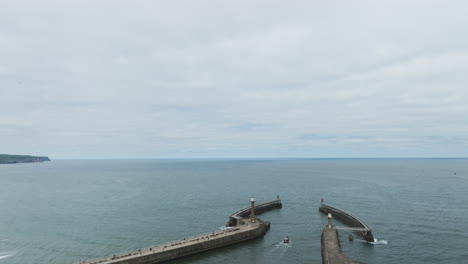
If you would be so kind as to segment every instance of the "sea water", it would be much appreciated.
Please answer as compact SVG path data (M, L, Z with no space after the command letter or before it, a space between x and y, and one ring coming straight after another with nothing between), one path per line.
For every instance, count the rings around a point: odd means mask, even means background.
M269 201L280 195L284 207L267 212L258 217L271 222L271 229L261 238L170 262L183 264L214 263L321 263L320 236L327 220L318 210L321 197L329 204L348 211L362 218L372 229L377 240L369 244L358 237L352 242L348 242L349 231L340 231L341 244L345 254L356 260L368 263L468 263L468 159L284 159L218 160L197 159L193 160L59 160L43 163L0 165L0 264L48 263L52 264L77 263L84 260L142 248L223 228L230 214L249 205L249 197L255 197L258 202ZM282 244L282 238L289 236L292 244Z

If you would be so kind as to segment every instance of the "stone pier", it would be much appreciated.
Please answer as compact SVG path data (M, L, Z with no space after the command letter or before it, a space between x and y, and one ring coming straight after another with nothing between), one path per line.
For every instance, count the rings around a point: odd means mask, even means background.
M217 248L222 247L263 236L270 229L270 223L255 217L255 201L252 197L248 216L241 217L240 215L236 218L235 225L226 227L226 229L200 235L149 247L105 257L79 262L82 264L154 264L163 262L206 251ZM262 205L273 203L276 206L264 206L260 205L263 211L278 207L277 203L279 199Z
M321 202L321 204L319 211L326 214L332 214L334 218L338 218L340 220L344 223L350 226L349 230L353 231L353 229L361 235L366 241L370 242L374 242L374 238L373 233L370 227L363 220L356 216L348 212L343 210Z
M322 264L361 264L363 263L354 260L344 255L342 251L340 243L338 237L338 232L335 227L332 223L332 217L329 213L328 218L328 224L323 230L321 237L321 244Z

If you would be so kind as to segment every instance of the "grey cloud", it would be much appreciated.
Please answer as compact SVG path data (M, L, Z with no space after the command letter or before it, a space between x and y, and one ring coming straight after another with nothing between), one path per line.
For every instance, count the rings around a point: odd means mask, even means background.
M468 21L467 4L463 1L381 1L377 4L369 1L338 2L230 1L7 1L0 3L0 146L3 152L38 152L59 157L129 157L330 156L466 156L468 100L467 84L468 56L468 37L464 34ZM334 135L313 140L303 135ZM34 133L34 139L25 139L20 133Z

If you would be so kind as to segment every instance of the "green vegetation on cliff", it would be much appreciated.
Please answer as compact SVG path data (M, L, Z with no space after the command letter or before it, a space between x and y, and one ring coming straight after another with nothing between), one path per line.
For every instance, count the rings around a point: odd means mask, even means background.
M24 163L39 162L50 161L49 157L44 156L40 156L22 155L14 155L4 154L0 154L0 164L7 164L20 163Z

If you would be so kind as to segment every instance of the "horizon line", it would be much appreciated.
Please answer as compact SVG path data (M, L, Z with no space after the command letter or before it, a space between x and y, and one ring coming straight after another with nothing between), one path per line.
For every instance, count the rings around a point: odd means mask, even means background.
M284 160L291 159L289 160L310 159L468 159L468 157L436 157L438 156L430 157L403 157L405 156L397 157L140 157L136 158L128 157L111 157L89 158L81 158L76 157L70 158L51 158L51 156L46 156L51 159L58 160L177 160L175 159L184 160L204 160L243 160L247 159L268 160Z

